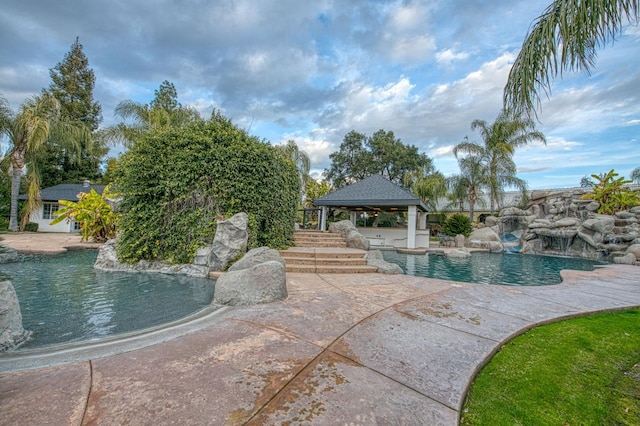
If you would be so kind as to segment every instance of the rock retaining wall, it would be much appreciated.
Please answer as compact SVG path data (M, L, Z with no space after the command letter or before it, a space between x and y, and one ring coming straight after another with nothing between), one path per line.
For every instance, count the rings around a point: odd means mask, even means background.
M566 192L548 193L534 191L529 209L506 208L501 211L496 224L492 227L498 234L511 233L519 238L523 253L570 256L614 262L626 255L625 263L631 262L628 250L632 245L640 244L640 205L627 211L619 212L614 215L602 215L596 213L599 207L598 202L579 199L587 190L575 190ZM636 258L635 263L639 263L640 259Z

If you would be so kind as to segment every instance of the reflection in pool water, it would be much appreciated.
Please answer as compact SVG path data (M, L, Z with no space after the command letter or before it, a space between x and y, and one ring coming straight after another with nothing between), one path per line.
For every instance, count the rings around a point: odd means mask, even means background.
M99 338L146 328L159 325L183 318L209 305L213 297L215 281L204 278L148 273L131 274L127 273L95 271L93 267L98 253L92 250L80 250L57 256L29 256L22 262L1 265L2 271L10 277L17 294L23 317L23 327L33 332L32 340L23 345L20 349Z
M523 255L516 253L500 253L474 252L468 259L458 259L450 258L441 254L430 253L423 255L411 255L398 253L394 251L383 251L384 260L400 265L406 274L447 280L486 284L518 285L523 286L557 284L561 282L559 271L563 269L582 270L591 271L597 262L585 259L530 255Z

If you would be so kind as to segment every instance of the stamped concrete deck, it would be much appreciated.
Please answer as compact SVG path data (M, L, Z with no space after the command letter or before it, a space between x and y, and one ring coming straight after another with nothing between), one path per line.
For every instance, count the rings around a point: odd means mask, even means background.
M564 271L562 284L545 287L514 287L466 284L408 276L288 273L289 298L283 302L244 308L223 308L193 320L144 335L82 348L70 348L61 352L0 355L0 424L204 424L349 424L456 425L466 390L478 369L509 339L536 325L590 312L640 306L640 267L613 264L591 272Z

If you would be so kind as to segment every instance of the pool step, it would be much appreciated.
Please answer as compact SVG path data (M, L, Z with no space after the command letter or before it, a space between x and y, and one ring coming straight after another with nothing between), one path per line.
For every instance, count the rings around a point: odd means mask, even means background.
M369 266L364 258L366 251L362 250L344 248L308 247L294 247L280 252L286 263L286 272L293 272L324 273L370 273L377 272L377 267Z

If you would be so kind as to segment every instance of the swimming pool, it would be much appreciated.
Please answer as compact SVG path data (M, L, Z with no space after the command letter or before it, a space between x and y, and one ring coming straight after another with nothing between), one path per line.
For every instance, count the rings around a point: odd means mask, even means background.
M49 255L29 256L20 262L0 265L2 272L8 275L16 291L21 309L24 328L33 332L32 339L18 349L25 349L100 338L156 326L183 318L209 305L213 297L215 281L204 278L148 273L101 272L93 269L98 251L90 250L78 250L55 256Z
M521 286L528 286L557 284L562 281L559 273L561 269L584 270L591 271L598 262L584 259L534 255L524 255L517 253L500 253L478 252L472 253L470 258L462 259L450 258L442 254L430 253L423 255L402 254L395 251L383 251L383 256L386 261L398 264L406 274L424 277L484 284L495 284Z

